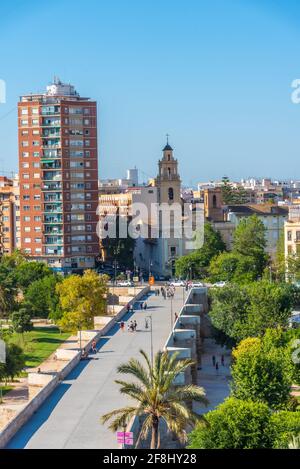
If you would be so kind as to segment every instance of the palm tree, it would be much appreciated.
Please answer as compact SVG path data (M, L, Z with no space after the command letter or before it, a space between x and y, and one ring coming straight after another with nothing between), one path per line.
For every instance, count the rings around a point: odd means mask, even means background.
M208 401L205 397L205 392L203 388L194 385L174 386L174 379L194 363L191 359L177 360L178 352L171 356L166 352L157 352L153 366L145 351L139 350L146 363L146 367L139 361L133 358L127 363L118 367L118 373L131 375L135 378L135 382L127 382L119 380L114 381L121 386L120 392L134 400L136 404L115 410L102 416L101 420L102 424L113 419L109 427L113 432L126 427L132 417L143 417L143 423L136 446L138 446L140 439L145 439L151 431L151 449L156 449L160 447L160 422L164 421L169 431L173 432L181 441L186 441L186 431L188 427L200 421L205 422L204 418L194 413L189 405L193 400L207 405Z

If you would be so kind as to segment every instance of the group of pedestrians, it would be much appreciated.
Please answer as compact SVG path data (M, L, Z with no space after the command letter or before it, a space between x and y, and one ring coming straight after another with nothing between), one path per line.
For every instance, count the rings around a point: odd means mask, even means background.
M166 300L168 298L173 298L175 293L175 287L172 286L164 287L162 285L161 289L161 293L164 299Z
M158 288L156 288L154 292L155 292L155 296L160 296L160 289Z
M212 357L212 364L214 368L215 366L216 371L220 370L219 369L219 363L216 358L214 354ZM221 364L224 368L225 364L225 358L223 354L221 356Z
M137 321L135 320L131 321L127 324L127 331L130 332L136 332L137 330ZM121 321L120 326L121 331L124 332L125 330L125 322L123 321Z
M148 306L146 301L142 302L140 304L140 309L143 310L147 310L147 308Z

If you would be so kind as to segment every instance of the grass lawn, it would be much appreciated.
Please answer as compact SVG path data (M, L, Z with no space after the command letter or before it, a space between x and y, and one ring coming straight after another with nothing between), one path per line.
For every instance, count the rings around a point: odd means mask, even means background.
M24 334L24 340L21 334L14 333L8 340L23 348L25 355L26 363L26 367L36 367L40 364L52 354L70 335L70 333L60 333L59 329L52 327L36 327L31 331Z

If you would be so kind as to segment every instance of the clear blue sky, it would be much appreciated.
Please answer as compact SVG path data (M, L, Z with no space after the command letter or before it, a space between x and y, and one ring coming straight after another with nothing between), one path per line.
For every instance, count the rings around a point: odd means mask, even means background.
M0 27L0 77L7 82L7 104L0 104L0 172L17 168L16 103L20 94L42 91L55 74L65 81L72 82L81 94L97 99L99 108L99 164L101 177L122 177L127 168L135 165L147 175L156 175L157 164L167 131L180 163L180 170L184 183L190 184L227 175L233 178L253 176L265 176L300 179L300 106L291 103L291 82L300 76L300 2L296 0L89 0L82 1L58 0L43 2L34 0L20 1L1 2Z

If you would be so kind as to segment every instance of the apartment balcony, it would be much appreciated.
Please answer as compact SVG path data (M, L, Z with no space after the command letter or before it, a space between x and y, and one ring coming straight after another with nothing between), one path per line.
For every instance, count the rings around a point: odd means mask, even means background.
M50 214L55 213L61 213L63 212L62 207L56 207L52 206L54 207L48 207L44 209L44 213L47 214L52 213Z
M45 236L48 235L63 235L63 231L60 226L58 227L54 227L56 226L51 227L47 226L44 231Z
M62 156L62 152L59 150L52 150L44 149L42 156L41 154L41 159L47 159L52 160L63 157Z
M58 238L45 236L45 240L43 244L46 246L61 246L63 245L63 241L62 237L61 239Z
M59 225L63 224L63 220L62 217L57 217L45 216L43 221L44 225Z
M50 175L52 174L45 174L44 172L43 177L43 181L62 181L62 174L57 174L53 176Z
M48 255L63 256L64 252L64 249L62 248L57 247L53 246L54 247L46 247L45 250L45 254Z
M56 119L49 122L46 122L44 118L43 121L41 125L42 128L59 128L61 127L61 123L60 119Z
M56 149L61 148L61 142L53 144L47 143L43 141L42 144L42 148L45 149Z
M60 191L62 190L62 186L61 184L57 184L53 183L55 184L43 184L41 188L42 191Z
M41 160L41 168L44 169L61 169L62 167L60 162L54 162L54 161L50 163L51 162Z
M61 137L61 133L60 131L52 132L48 132L44 130L43 130L42 134L42 138L44 139L51 138L59 138Z

